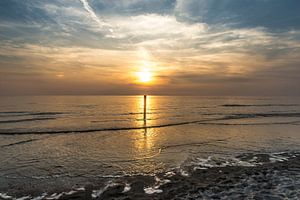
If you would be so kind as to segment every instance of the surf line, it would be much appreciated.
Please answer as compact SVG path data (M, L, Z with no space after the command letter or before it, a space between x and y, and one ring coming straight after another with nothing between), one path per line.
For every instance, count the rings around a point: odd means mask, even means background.
M217 119L197 120L193 121L189 121L173 123L157 125L144 126L130 127L121 127L103 128L76 130L64 130L50 131L44 130L46 131L39 131L13 132L5 131L7 132L0 132L0 135L13 135L32 134L55 134L74 133L80 133L95 132L112 131L116 131L135 130L139 130L147 128L160 128L174 126L178 126L182 125L193 124L218 120L224 120L224 118L217 118Z
M57 134L78 133L98 132L109 131L117 131L136 130L140 130L145 129L143 130L154 128L161 128L165 127L176 126L192 124L200 124L202 125L208 122L221 121L221 120L240 119L250 118L261 117L271 117L275 116L277 117L279 115L271 114L254 114L254 116L250 115L234 115L217 118L212 119L208 119L191 121L178 122L174 123L155 125L152 125L148 126L146 122L147 118L144 122L143 126L129 127L120 127L102 128L75 130L68 130L46 131L48 130L40 131L25 131L27 132L17 131L11 132L8 130L1 130L0 135L11 135L32 134ZM294 113L297 114L298 117L299 113ZM287 115L282 115L285 116Z

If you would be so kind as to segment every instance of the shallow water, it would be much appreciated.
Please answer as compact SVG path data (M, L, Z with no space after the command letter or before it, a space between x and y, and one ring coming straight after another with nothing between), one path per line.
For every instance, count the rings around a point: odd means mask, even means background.
M65 188L79 187L102 178L138 174L148 174L152 175L179 167L200 164L195 162L212 164L211 158L231 161L234 156L246 153L270 153L299 151L300 141L300 98L264 97L176 97L148 96L147 107L147 120L143 121L143 96L39 96L37 97L0 97L0 104L0 192L17 192L36 190L41 192L55 190L56 187Z

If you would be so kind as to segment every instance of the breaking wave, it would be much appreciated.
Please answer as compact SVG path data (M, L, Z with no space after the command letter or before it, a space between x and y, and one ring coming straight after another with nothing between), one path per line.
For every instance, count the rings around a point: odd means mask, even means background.
M221 106L225 107L284 107L299 106L299 104L225 104Z
M218 121L222 121L240 119L262 118L283 117L287 117L296 118L300 117L300 113L252 113L244 114L238 113L240 114L233 114L222 117L210 119L195 120L170 123L151 125L116 127L102 127L78 129L55 129L55 130L47 128L43 129L32 129L24 131L24 129L0 129L0 134L56 134L79 133L95 132L108 131L118 131L135 130L153 128L162 128L166 127L193 124L210 125L208 124L217 125L263 125L286 124L291 124L298 125L299 120L286 122L287 121L281 122L255 123L227 123L221 122L223 123L218 123ZM51 117L47 118L39 118L25 119L5 121L0 121L0 123L13 123L15 122L28 121L45 120L56 119Z
M5 120L0 121L0 124L7 123L12 123L25 122L40 121L45 120L49 120L58 119L54 117L44 117L42 118L31 118L21 119Z

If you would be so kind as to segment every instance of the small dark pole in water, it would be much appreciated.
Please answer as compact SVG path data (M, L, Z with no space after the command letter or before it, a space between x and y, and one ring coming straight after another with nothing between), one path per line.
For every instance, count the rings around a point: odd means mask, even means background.
M146 121L146 117L147 107L147 95L144 95L144 121Z

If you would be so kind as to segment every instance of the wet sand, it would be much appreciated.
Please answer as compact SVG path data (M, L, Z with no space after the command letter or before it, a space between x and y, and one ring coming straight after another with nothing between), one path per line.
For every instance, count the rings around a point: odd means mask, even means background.
M262 162L267 162L261 165L253 167L236 166L220 167L216 167L208 169L197 169L191 168L186 172L180 171L174 174L161 174L154 178L144 177L133 177L129 179L121 180L121 183L125 181L131 185L131 190L123 194L124 185L120 184L109 188L97 199L186 199L219 199L223 198L234 199L242 199L246 198L255 199L300 199L300 155L292 157L287 161L283 161L269 164L268 155L263 154L256 155L244 156L243 160L251 159L255 156ZM146 194L144 189L150 186L152 190L148 190L148 193L155 192L152 194Z
M115 178L109 178L103 179L80 188L76 188L67 192L62 192L61 188L49 195L44 194L34 198L39 199L62 199L66 200L83 199L108 199L112 200L139 199L145 200L158 199L300 199L300 154L282 153L276 162L267 154L245 154L238 157L241 161L247 161L255 159L258 164L255 166L228 166L222 167L221 162L219 167L214 167L205 169L203 168L192 166L184 168L178 168L166 173L157 174L156 176L144 176L140 175ZM10 197L2 194L2 199L10 199Z

